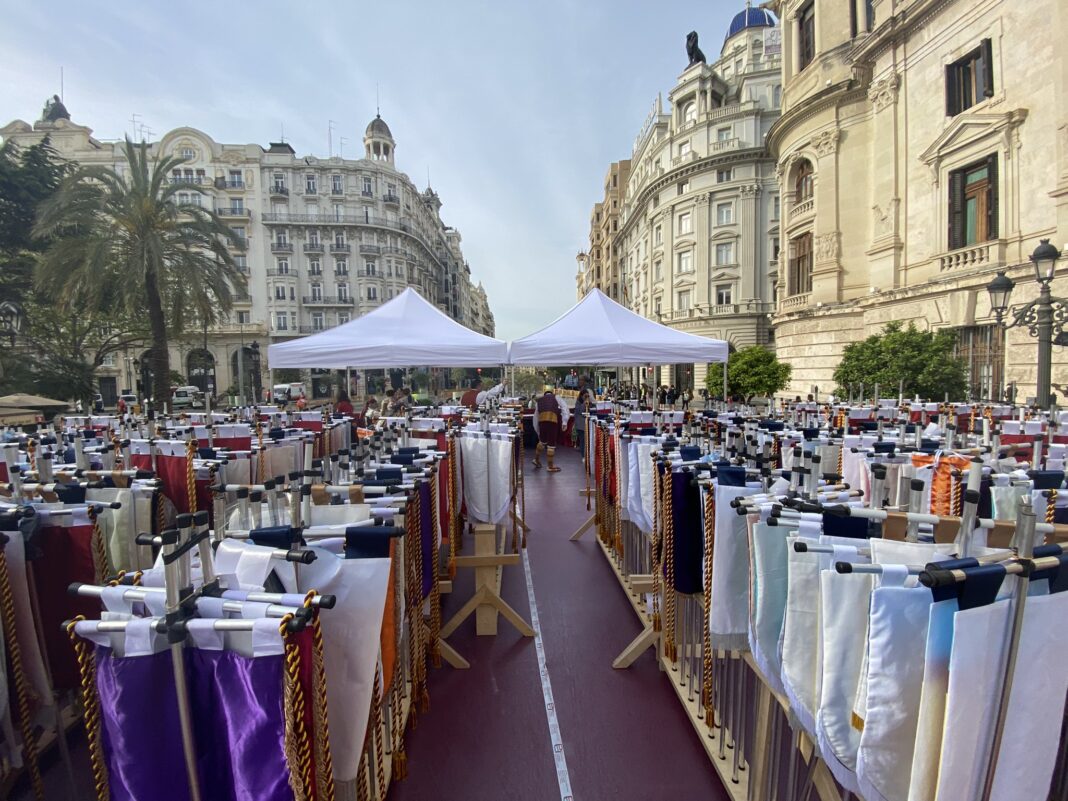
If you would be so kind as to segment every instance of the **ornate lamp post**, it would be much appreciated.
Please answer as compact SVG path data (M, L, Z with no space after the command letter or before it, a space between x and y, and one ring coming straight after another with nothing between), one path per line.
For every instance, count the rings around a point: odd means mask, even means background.
M1052 346L1056 340L1056 344L1066 344L1064 327L1068 319L1068 301L1052 296L1050 286L1055 273L1056 264L1061 254L1047 239L1043 239L1031 256L1040 290L1038 299L1015 309L1009 309L1009 301L1015 282L1000 271L987 286L992 311L999 327L1004 330L1016 327L1026 327L1030 336L1038 338L1037 385L1037 405L1041 408L1048 408L1051 404L1050 388L1051 378ZM1005 323L1006 314L1011 315L1011 320Z

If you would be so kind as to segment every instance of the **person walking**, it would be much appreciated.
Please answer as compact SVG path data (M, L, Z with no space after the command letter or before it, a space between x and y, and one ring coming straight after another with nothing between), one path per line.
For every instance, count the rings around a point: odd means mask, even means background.
M540 469L542 465L540 456L544 450L547 454L548 473L559 472L560 468L554 465L555 448L558 442L560 432L566 430L568 420L570 415L567 405L556 396L550 386L546 386L544 393L536 402L533 422L539 440L535 450L535 456L533 462L535 469Z
M347 393L343 390L340 390L338 394L334 410L336 414L342 414L350 417L354 415L354 408Z
M674 410L676 402L678 398L678 393L675 386L671 385L667 391L666 396L667 404Z

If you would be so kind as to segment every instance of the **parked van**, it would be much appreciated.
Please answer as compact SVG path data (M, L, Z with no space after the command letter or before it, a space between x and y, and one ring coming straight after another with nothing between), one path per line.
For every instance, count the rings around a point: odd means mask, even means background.
M306 395L306 390L303 382L290 382L292 383L278 384L274 385L272 389L272 400L277 404L285 405L286 403L294 401L302 395Z
M195 386L180 386L175 389L172 398L172 409L175 410L186 408L202 408L204 404L203 394L199 388Z

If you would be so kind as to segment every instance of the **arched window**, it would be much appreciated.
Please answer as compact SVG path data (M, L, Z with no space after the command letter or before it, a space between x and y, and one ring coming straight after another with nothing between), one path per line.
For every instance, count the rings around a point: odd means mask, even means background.
M696 122L697 116L697 106L695 101L685 105L683 117L684 124L687 125Z
M216 389L215 362L214 356L208 351L201 348L190 351L187 357L187 377L190 384L198 387L201 391L210 396L214 396Z
M813 198L813 168L811 164L808 160L801 160L795 169L794 186L794 202L798 203Z

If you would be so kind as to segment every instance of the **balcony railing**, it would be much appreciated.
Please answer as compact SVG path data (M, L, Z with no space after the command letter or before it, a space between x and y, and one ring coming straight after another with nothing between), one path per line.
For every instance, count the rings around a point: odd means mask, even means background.
M999 239L978 243L948 252L938 257L940 271L975 269L1004 264L1004 245Z
M672 166L675 167L695 161L699 158L698 154L694 151L691 150L685 154L676 157L672 159Z
M305 305L316 305L353 306L353 300L351 296L311 296L303 296L302 300Z
M271 186L270 193L272 195L289 196L289 189L285 185L279 184L274 184Z
M365 189L361 191L361 196L365 198L373 198L373 192L370 190Z
M383 197L383 201L388 204L399 205L400 201L399 197L395 194L388 193Z
M331 186L331 195L335 195L339 196L344 194L344 189L343 185L341 186Z
M800 217L810 213L814 210L814 198L808 198L793 205L790 215L792 219Z
M251 296L246 292L231 292L231 299L232 303L245 304L251 303Z
M359 252L363 254L379 254L382 252L382 248L380 246L372 244L359 244Z
M780 304L780 308L782 312L792 311L807 307L809 305L810 293L802 293L783 298Z
M270 267L265 270L265 274L269 277L288 276L295 276L297 275L296 271L288 268L281 270L276 267Z
M304 244L303 249L305 253L324 253L324 247L323 243L319 242L309 243Z
M245 182L240 179L227 179L222 182L223 188L228 189L245 189Z
M756 111L759 104L755 101L746 101L741 103L731 104L712 109L707 114L709 121L716 121L732 117L742 113Z
M347 243L343 244L335 244L330 244L330 254L347 254L351 253L351 245Z
M717 140L712 142L710 148L712 152L725 152L737 149L741 146L741 141L738 137L722 140Z
M328 326L325 324L317 326L315 325L303 325L299 326L299 333L304 334L312 334L322 332L333 326Z
M185 184L194 185L209 185L213 182L204 175L200 175L198 176L173 176L169 179L169 183L173 185Z
M219 217L228 218L234 218L247 219L251 217L251 212L249 209L242 207L225 207L216 208L216 213Z
M290 242L271 242L271 253L293 253L293 244Z
M248 246L248 237L236 236L234 237L228 238L227 243L229 247L242 250L247 250Z

